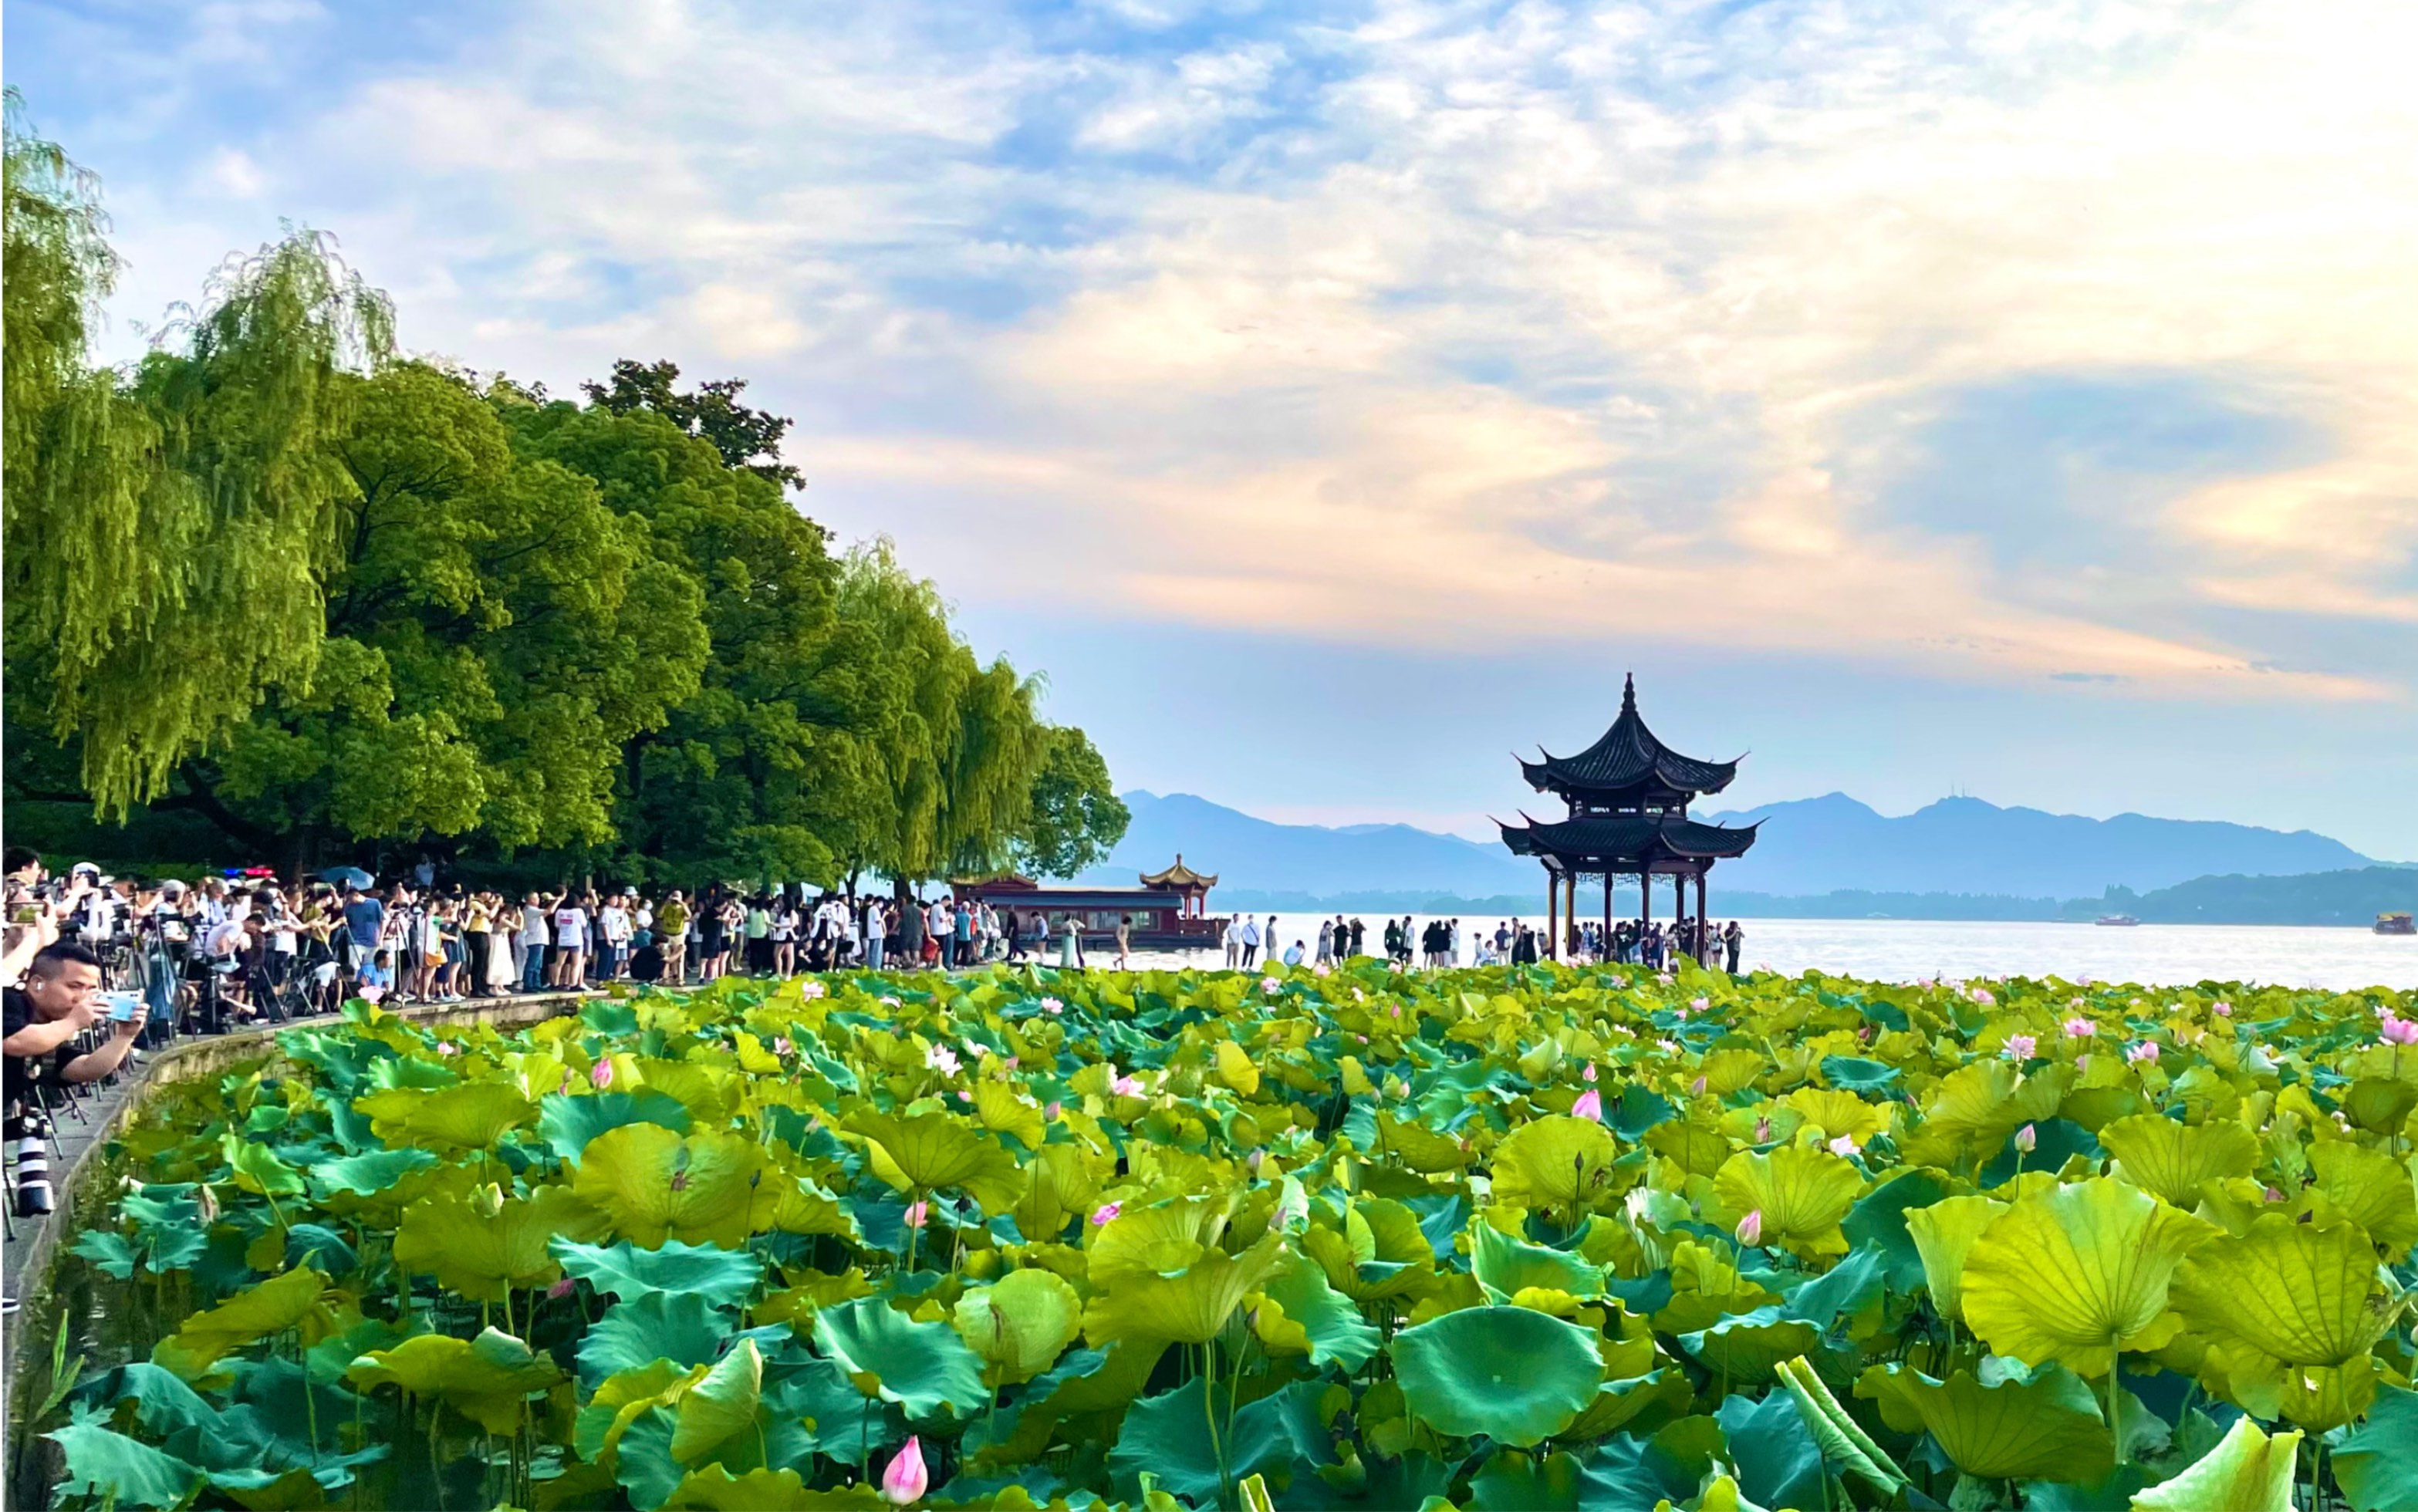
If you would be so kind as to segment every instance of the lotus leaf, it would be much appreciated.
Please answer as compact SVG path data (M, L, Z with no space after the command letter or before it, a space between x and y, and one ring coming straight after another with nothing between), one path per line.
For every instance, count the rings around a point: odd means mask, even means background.
M713 1363L731 1334L731 1322L696 1293L653 1292L609 1308L582 1339L576 1352L581 1377L592 1383L662 1361L682 1369Z
M1122 1340L1152 1340L1200 1345L1215 1338L1246 1297L1260 1287L1283 1260L1278 1235L1271 1233L1239 1256L1211 1249L1177 1273L1131 1275L1110 1292L1093 1295L1084 1312L1084 1336L1096 1347Z
M531 1122L537 1109L517 1089L502 1082L482 1082L434 1089L400 1087L355 1098L354 1108L370 1117L376 1136L390 1145L409 1145L444 1151L480 1151L491 1147L507 1133Z
M2360 1226L2391 1260L2399 1261L2418 1240L2418 1196L2406 1161L2383 1152L2338 1139L2313 1144L2306 1158L2315 1177L2312 1201L2323 1203L2317 1215L2321 1223L2337 1217Z
M2132 1184L2100 1177L2025 1199L1983 1231L1967 1255L1963 1276L1963 1310L1972 1328L1997 1352L2036 1366L2054 1360L2085 1376L2103 1376L2111 1368L2119 1350L2157 1350L2171 1339L2182 1324L2168 1307L2169 1282L2184 1257L2216 1232L2209 1225L2164 1204Z
M747 1251L668 1242L650 1249L638 1249L626 1241L602 1247L568 1240L556 1240L549 1248L566 1274L587 1280L599 1291L627 1300L661 1291L696 1293L714 1306L729 1307L742 1304L763 1277L763 1262Z
M2418 1456L2411 1451L2418 1443L2418 1392L2389 1384L2381 1386L2365 1422L2338 1437L2329 1455L2345 1494L2357 1512L2387 1512L2418 1505Z
M189 1382L199 1380L227 1352L290 1329L316 1322L323 1330L330 1317L322 1298L329 1278L323 1273L307 1267L288 1272L253 1287L218 1306L188 1317L173 1336L161 1341L153 1352L153 1361Z
M670 1444L671 1458L685 1464L695 1462L742 1430L754 1428L761 1397L762 1360L754 1339L742 1337L734 1349L681 1396L675 1410L676 1423Z
M867 1139L874 1170L896 1191L920 1194L952 1188L964 1191L988 1212L1006 1212L1025 1190L1014 1155L963 1122L941 1111L909 1116L861 1111L848 1119L845 1127Z
M532 1354L521 1340L490 1327L470 1341L440 1335L422 1335L406 1340L390 1350L372 1352L356 1360L345 1372L345 1378L365 1390L391 1383L413 1396L441 1400L494 1434L511 1434L519 1427L529 1396L548 1390L562 1379L560 1371L544 1356Z
M1546 1207L1567 1213L1587 1205L1605 1191L1618 1153L1611 1133L1596 1121L1554 1114L1522 1124L1495 1148L1492 1165L1494 1196L1500 1200L1519 1206Z
M2335 1367L2364 1357L2390 1320L2377 1289L2375 1254L2365 1233L2348 1222L2321 1229L2272 1212L2256 1219L2243 1236L2218 1235L2193 1251L2183 1261L2173 1284L2173 1305L2184 1322L2208 1347L2207 1367L2222 1380L2228 1394L2257 1415L2273 1419L2288 1407L2288 1376L2307 1377L2314 1367ZM2367 1384L2364 1370L2347 1414L2315 1423L2296 1413L2294 1418L2320 1430L2365 1411Z
M1382 1334L1365 1320L1348 1299L1333 1288L1320 1265L1295 1257L1264 1283L1254 1317L1254 1332L1271 1353L1307 1354L1314 1368L1335 1361L1348 1370L1358 1370L1382 1346Z
M541 1186L528 1199L506 1199L493 1213L482 1212L474 1197L442 1193L404 1208L391 1250L397 1264L411 1272L435 1275L440 1283L474 1300L502 1301L510 1290L548 1286L563 1274L548 1248L555 1237L595 1239L606 1225L595 1209L565 1186Z
M635 1093L617 1091L580 1094L550 1093L540 1099L538 1131L558 1156L574 1168L588 1144L606 1130L631 1123L650 1123L685 1135L693 1125L688 1108L660 1091L646 1089Z
M608 1218L614 1231L645 1248L673 1241L739 1247L754 1229L759 1197L769 1208L772 1197L759 1191L765 1155L760 1146L732 1135L704 1130L683 1137L653 1123L636 1123L610 1128L585 1147L571 1189Z
M2205 1183L2249 1175L2257 1162L2257 1138L2238 1123L2216 1121L2189 1126L2159 1114L2140 1114L2112 1122L2097 1131L2100 1144L2117 1160L2111 1175L2130 1182L2181 1208L2196 1207Z
M2298 1430L2268 1436L2249 1417L2238 1418L2218 1446L2179 1475L2133 1497L2134 1512L2293 1512L2292 1483L2301 1434Z
M2033 1479L2088 1483L2105 1475L2114 1465L2114 1443L2089 1384L2058 1365L2045 1365L2024 1380L2007 1379L1987 1386L1967 1370L1956 1370L1944 1382L1895 1364L1870 1367L1857 1385L1857 1395L1878 1402L1890 1426L1901 1431L1927 1430L1963 1474L1985 1479Z
M1027 1097L1020 1097L1008 1082L986 1079L974 1087L974 1111L984 1126L993 1132L1011 1135L1029 1151L1042 1148L1048 1131L1041 1108Z
M1852 1163L1828 1151L1791 1145L1767 1153L1742 1152L1730 1157L1714 1180L1723 1208L1741 1218L1750 1212L1760 1213L1762 1241L1807 1256L1844 1254L1847 1246L1839 1226L1863 1191L1864 1180Z
M857 1378L859 1389L902 1406L911 1418L931 1417L947 1411L962 1413L989 1399L982 1379L983 1360L967 1347L946 1322L917 1322L881 1299L869 1297L819 1311L813 1330L818 1349Z
M1387 1348L1406 1402L1421 1422L1441 1432L1459 1435L1484 1434L1506 1443L1526 1447L1562 1431L1593 1400L1604 1370L1592 1333L1527 1308L1493 1306L1458 1310L1397 1334Z
M1946 1199L1926 1208L1908 1211L1905 1215L1906 1229L1921 1256L1924 1278L1936 1307L1943 1318L1962 1320L1962 1280L1969 1252L1983 1231L2010 1210L2010 1203L1969 1196Z
M185 1506L205 1477L198 1467L95 1423L79 1421L44 1435L60 1445L66 1462L59 1490L100 1498L104 1504L170 1507Z
M1012 1273L994 1285L969 1290L956 1304L953 1319L958 1336L984 1363L987 1381L992 1385L1019 1384L1044 1372L1081 1330L1082 1300L1064 1279L1046 1270L1029 1269Z
M1010 1211L1021 1234L1036 1242L1063 1235L1069 1222L1093 1211L1099 1186L1079 1149L1072 1143L1042 1145L1036 1149L1022 1171L1023 1188Z

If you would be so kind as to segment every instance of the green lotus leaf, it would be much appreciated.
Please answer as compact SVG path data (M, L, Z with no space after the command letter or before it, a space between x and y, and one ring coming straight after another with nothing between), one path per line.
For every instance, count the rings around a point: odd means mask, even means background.
M2326 1140L2309 1147L2308 1159L2315 1180L2310 1198L2319 1223L2344 1219L2363 1229L2391 1261L2399 1262L2418 1240L2418 1197L2405 1161L2384 1152L2340 1140Z
M1011 1135L1029 1151L1040 1151L1047 1138L1047 1125L1042 1109L1029 1098L1018 1095L1016 1084L986 1078L974 1087L974 1111L983 1125L991 1132Z
M2217 1230L2126 1183L2101 1177L2021 1200L1982 1233L1967 1256L1963 1277L1963 1309L1969 1325L1997 1352L2036 1366L2054 1360L2085 1376L2104 1376L2120 1350L2155 1350L2172 1339L2182 1324L2168 1307L2169 1285L2179 1263Z
M1859 1382L1856 1395L1881 1403L1892 1428L1929 1430L1951 1462L1967 1474L1986 1479L2038 1479L2074 1483L2096 1482L2114 1466L2114 1444L2090 1385L2060 1366L2046 1364L2025 1380L2009 1379L1985 1386L1970 1371L1957 1370L1943 1382L1895 1364L1870 1367Z
M1413 1171L1434 1174L1457 1170L1468 1165L1474 1156L1458 1139L1436 1133L1416 1122L1401 1120L1381 1110L1374 1117L1378 1140L1371 1153L1397 1159Z
M732 1331L731 1321L698 1293L654 1292L608 1307L579 1342L576 1353L581 1377L593 1385L611 1376L666 1360L681 1369L714 1362Z
M1012 1273L994 1285L968 1290L956 1306L953 1319L957 1335L985 1364L987 1383L996 1385L1019 1384L1044 1372L1081 1330L1082 1300L1074 1288L1059 1275L1046 1270L1027 1269Z
M1714 1415L1723 1432L1741 1491L1762 1504L1774 1507L1821 1506L1825 1493L1825 1457L1790 1394L1776 1390L1758 1398L1732 1394L1721 1402Z
M1481 1220L1472 1226L1472 1273L1492 1303L1508 1303L1518 1292L1530 1288L1558 1291L1584 1301L1602 1295L1604 1270L1571 1254L1522 1241Z
M611 1375L597 1387L588 1405L581 1408L574 1421L573 1445L583 1459L611 1467L620 1440L635 1419L655 1407L667 1406L704 1377L709 1367L701 1364L684 1369L665 1358Z
M275 1198L298 1195L306 1188L303 1175L281 1160L268 1145L245 1139L230 1129L222 1137L222 1153L233 1170L235 1181L241 1189Z
M1689 1120L1663 1123L1646 1132L1643 1143L1690 1175L1710 1176L1735 1153L1731 1139L1717 1128Z
M2195 1249L2183 1261L2173 1282L2172 1305L2189 1328L2209 1346L2206 1367L2213 1367L2228 1395L2257 1416L2273 1419L2285 1411L2288 1373L2301 1374L2304 1367L2339 1367L2365 1355L2390 1321L2378 1291L2376 1256L2365 1233L2349 1223L2321 1228L2272 1212L2255 1219L2243 1236L2219 1235ZM2365 1401L2352 1400L2351 1415L2364 1410Z
M662 1512L797 1512L849 1504L838 1492L809 1490L796 1469L758 1467L736 1476L721 1463L709 1463L688 1473L661 1505ZM859 1488L864 1493L853 1504L873 1508L884 1505L870 1488Z
M1709 1370L1737 1384L1773 1381L1781 1364L1818 1348L1824 1331L1821 1325L1786 1316L1778 1308L1766 1306L1742 1315L1723 1318L1706 1328L1679 1336L1681 1346Z
M1011 1211L1020 1234L1036 1243L1055 1239L1064 1233L1069 1222L1092 1213L1098 1197L1098 1183L1077 1145L1063 1143L1039 1146L1026 1162L1022 1171L1023 1187Z
M1628 1430L1649 1430L1659 1427L1665 1419L1685 1413L1694 1399L1694 1389L1685 1371L1676 1364L1630 1379L1604 1382L1589 1405L1563 1432L1570 1442L1595 1441Z
M1834 1460L1892 1499L1909 1479L1896 1462L1869 1436L1838 1401L1806 1357L1801 1355L1779 1364L1774 1371L1827 1461Z
M1950 1320L1962 1320L1962 1281L1968 1254L1982 1232L2011 1209L2011 1204L1981 1197L1951 1197L1922 1209L1910 1210L1905 1214L1906 1229L1921 1256L1925 1282L1939 1315Z
M1088 1278L1094 1291L1109 1290L1128 1279L1183 1270L1208 1250L1222 1231L1229 1209L1202 1198L1186 1198L1127 1209L1093 1231L1086 1247Z
M1279 1235L1272 1232L1239 1256L1211 1249L1179 1272L1129 1276L1106 1292L1095 1291L1084 1312L1084 1336L1097 1348L1122 1339L1201 1344L1216 1338L1243 1300L1275 1272L1283 1258Z
M2339 1094L2340 1107L2355 1126L2372 1133L2398 1132L2410 1113L2418 1107L2418 1086L2398 1078L2362 1077Z
M598 1291L627 1300L660 1291L697 1294L716 1306L734 1307L744 1304L763 1276L763 1261L749 1251L672 1242L643 1250L625 1241L602 1247L558 1238L549 1247L566 1274L587 1280Z
M1892 1093L1902 1074L1898 1067L1868 1059L1829 1054L1822 1059L1819 1069L1822 1078L1829 1086L1851 1092L1888 1094Z
M509 1434L517 1430L529 1395L546 1391L564 1379L548 1356L533 1355L521 1340L490 1327L470 1341L441 1335L419 1335L389 1350L367 1352L347 1367L344 1378L365 1391L390 1383L418 1397L441 1400L491 1433Z
M2418 1392L2388 1384L2381 1386L2365 1421L2333 1443L2329 1457L2336 1478L2355 1512L2393 1512L2418 1505L2418 1455L2411 1452L2418 1443Z
M1843 1255L1848 1247L1839 1226L1864 1190L1864 1178L1851 1162L1826 1150L1789 1145L1767 1153L1739 1152L1723 1164L1715 1179L1715 1190L1725 1210L1740 1219L1749 1212L1760 1212L1763 1244L1781 1245L1800 1256Z
M944 1112L929 1112L910 1117L861 1109L846 1120L845 1128L866 1138L872 1169L896 1191L922 1194L949 1188L963 1191L989 1213L1007 1212L1027 1190L1014 1155L961 1120Z
M646 1087L635 1093L614 1091L593 1093L548 1093L539 1101L538 1131L558 1157L575 1168L589 1142L612 1128L638 1123L655 1123L681 1135L690 1132L693 1119L685 1106L660 1091Z
M758 1227L757 1209L766 1156L759 1145L738 1136L707 1130L683 1137L657 1124L640 1122L609 1129L585 1148L571 1188L608 1218L615 1232L646 1248L670 1241L740 1247ZM774 1197L763 1195L767 1217Z
M691 1464L743 1429L754 1428L761 1398L762 1361L754 1338L742 1337L737 1346L679 1397L670 1451L673 1459Z
M1302 1234L1303 1250L1324 1270L1331 1285L1358 1305L1388 1300L1412 1300L1431 1294L1438 1284L1434 1251L1414 1212L1399 1200L1379 1198L1359 1199L1345 1210L1339 1228L1322 1220Z
M1197 1374L1178 1388L1136 1401L1127 1412L1108 1461L1112 1479L1121 1489L1138 1489L1144 1474L1150 1475L1162 1495L1181 1499L1181 1504L1214 1506L1221 1503L1219 1461L1209 1434L1203 1380ZM1323 1447L1327 1439L1315 1415L1290 1391L1240 1405L1229 1425L1221 1422L1218 1443L1225 1451L1228 1500L1232 1500L1232 1483L1247 1476L1278 1469L1307 1452L1313 1435ZM1140 1504L1144 1499L1135 1494L1130 1504Z
M330 1316L322 1299L329 1279L322 1272L306 1267L293 1270L253 1286L217 1306L188 1317L172 1336L154 1348L152 1361L189 1382L201 1380L217 1361L230 1352L293 1328L304 1328L314 1321L324 1327Z
M1263 1284L1254 1326L1258 1336L1272 1354L1307 1354L1314 1369L1338 1362L1348 1371L1356 1371L1382 1347L1382 1335L1345 1296L1334 1289L1320 1265L1295 1256Z
M435 1275L441 1284L473 1300L503 1301L512 1289L536 1289L550 1285L563 1274L548 1248L554 1238L590 1239L601 1237L606 1222L593 1207L564 1186L540 1186L527 1199L505 1199L493 1216L482 1212L476 1199L468 1194L438 1194L404 1207L392 1247L393 1258L406 1272Z
M947 1322L916 1322L880 1297L866 1297L818 1312L813 1333L819 1350L859 1379L860 1388L901 1406L911 1418L931 1417L948 1410L961 1415L990 1398L983 1379L983 1360L966 1346Z
M94 1422L77 1422L43 1435L61 1446L66 1467L57 1489L69 1494L99 1498L102 1504L168 1507L183 1507L205 1480L201 1468Z
M2101 1145L2116 1161L2111 1172L2185 1210L2196 1205L2204 1183L2249 1175L2258 1162L2257 1138L2239 1123L2218 1120L2189 1126L2156 1112L2119 1119L2097 1131Z
M434 1166L438 1158L429 1151L415 1149L372 1151L319 1162L309 1168L308 1176L313 1197L324 1203L339 1194L365 1197L386 1192L409 1173Z
M370 1117L375 1134L390 1145L409 1145L438 1150L484 1151L497 1143L504 1134L531 1123L536 1106L507 1082L484 1081L436 1089L397 1088L355 1098L354 1109Z
M1599 1122L1566 1115L1551 1115L1518 1126L1495 1148L1492 1166L1494 1199L1513 1206L1550 1208L1566 1212L1587 1204L1607 1191L1617 1151L1613 1136Z
M1387 1350L1406 1402L1421 1422L1445 1435L1485 1436L1523 1448L1563 1430L1593 1401L1604 1371L1593 1332L1528 1308L1490 1306L1458 1310L1396 1334Z
M2218 1446L2177 1476L2133 1497L2133 1512L2293 1512L2292 1485L2301 1431L2267 1435L2249 1417L2238 1418Z

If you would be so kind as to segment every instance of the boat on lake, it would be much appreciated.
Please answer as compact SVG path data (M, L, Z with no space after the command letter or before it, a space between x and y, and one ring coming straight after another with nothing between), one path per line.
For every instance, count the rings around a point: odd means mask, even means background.
M2100 916L2095 922L2098 926L2129 927L2138 926L2140 920L2128 914L2111 914Z
M2418 935L2418 922L2410 911L2379 913L2373 927L2373 932L2380 935Z

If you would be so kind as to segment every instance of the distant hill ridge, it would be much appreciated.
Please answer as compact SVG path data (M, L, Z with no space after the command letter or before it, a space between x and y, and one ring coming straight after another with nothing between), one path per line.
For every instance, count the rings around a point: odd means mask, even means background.
M1952 797L1892 818L1840 792L1704 817L1726 824L1766 821L1754 850L1714 873L1715 909L1723 891L1798 897L1851 891L1894 894L1958 893L2029 899L2095 897L2115 887L2145 893L2211 876L2274 877L2364 868L2378 863L2329 836L2222 822L2165 819L2128 814L2103 820ZM1219 875L1221 891L1312 899L1363 895L1542 896L1539 869L1500 847L1402 824L1291 825L1263 820L1192 794L1125 793L1133 822L1108 862L1085 874L1085 881L1128 885L1136 872L1163 868L1179 850L1194 867Z

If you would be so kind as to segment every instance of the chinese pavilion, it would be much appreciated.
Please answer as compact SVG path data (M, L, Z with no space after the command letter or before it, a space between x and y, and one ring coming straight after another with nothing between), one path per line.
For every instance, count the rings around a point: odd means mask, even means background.
M1539 792L1550 791L1567 803L1566 817L1541 823L1523 813L1523 825L1501 824L1504 841L1513 852L1540 859L1548 878L1548 937L1557 951L1574 922L1579 878L1601 878L1605 933L1612 932L1612 885L1616 877L1636 876L1641 885L1641 925L1651 921L1653 878L1666 876L1673 881L1676 915L1686 918L1688 883L1694 881L1697 937L1706 926L1706 876L1715 861L1743 855L1756 840L1756 828L1735 829L1703 823L1688 817L1688 805L1700 796L1722 791L1733 780L1738 761L1710 762L1680 755L1667 747L1646 727L1636 708L1633 676L1626 681L1619 716L1600 739L1575 756L1521 762L1524 778Z
M1110 944L1120 923L1127 926L1130 944L1141 950L1189 950L1215 946L1221 938L1228 920L1207 914L1206 896L1219 879L1216 874L1200 874L1186 865L1180 852L1173 865L1160 872L1138 875L1139 888L1075 885L1048 886L1021 875L952 880L952 892L961 899L975 898L1024 920L1038 914L1054 932L1070 916L1076 919L1088 947Z

